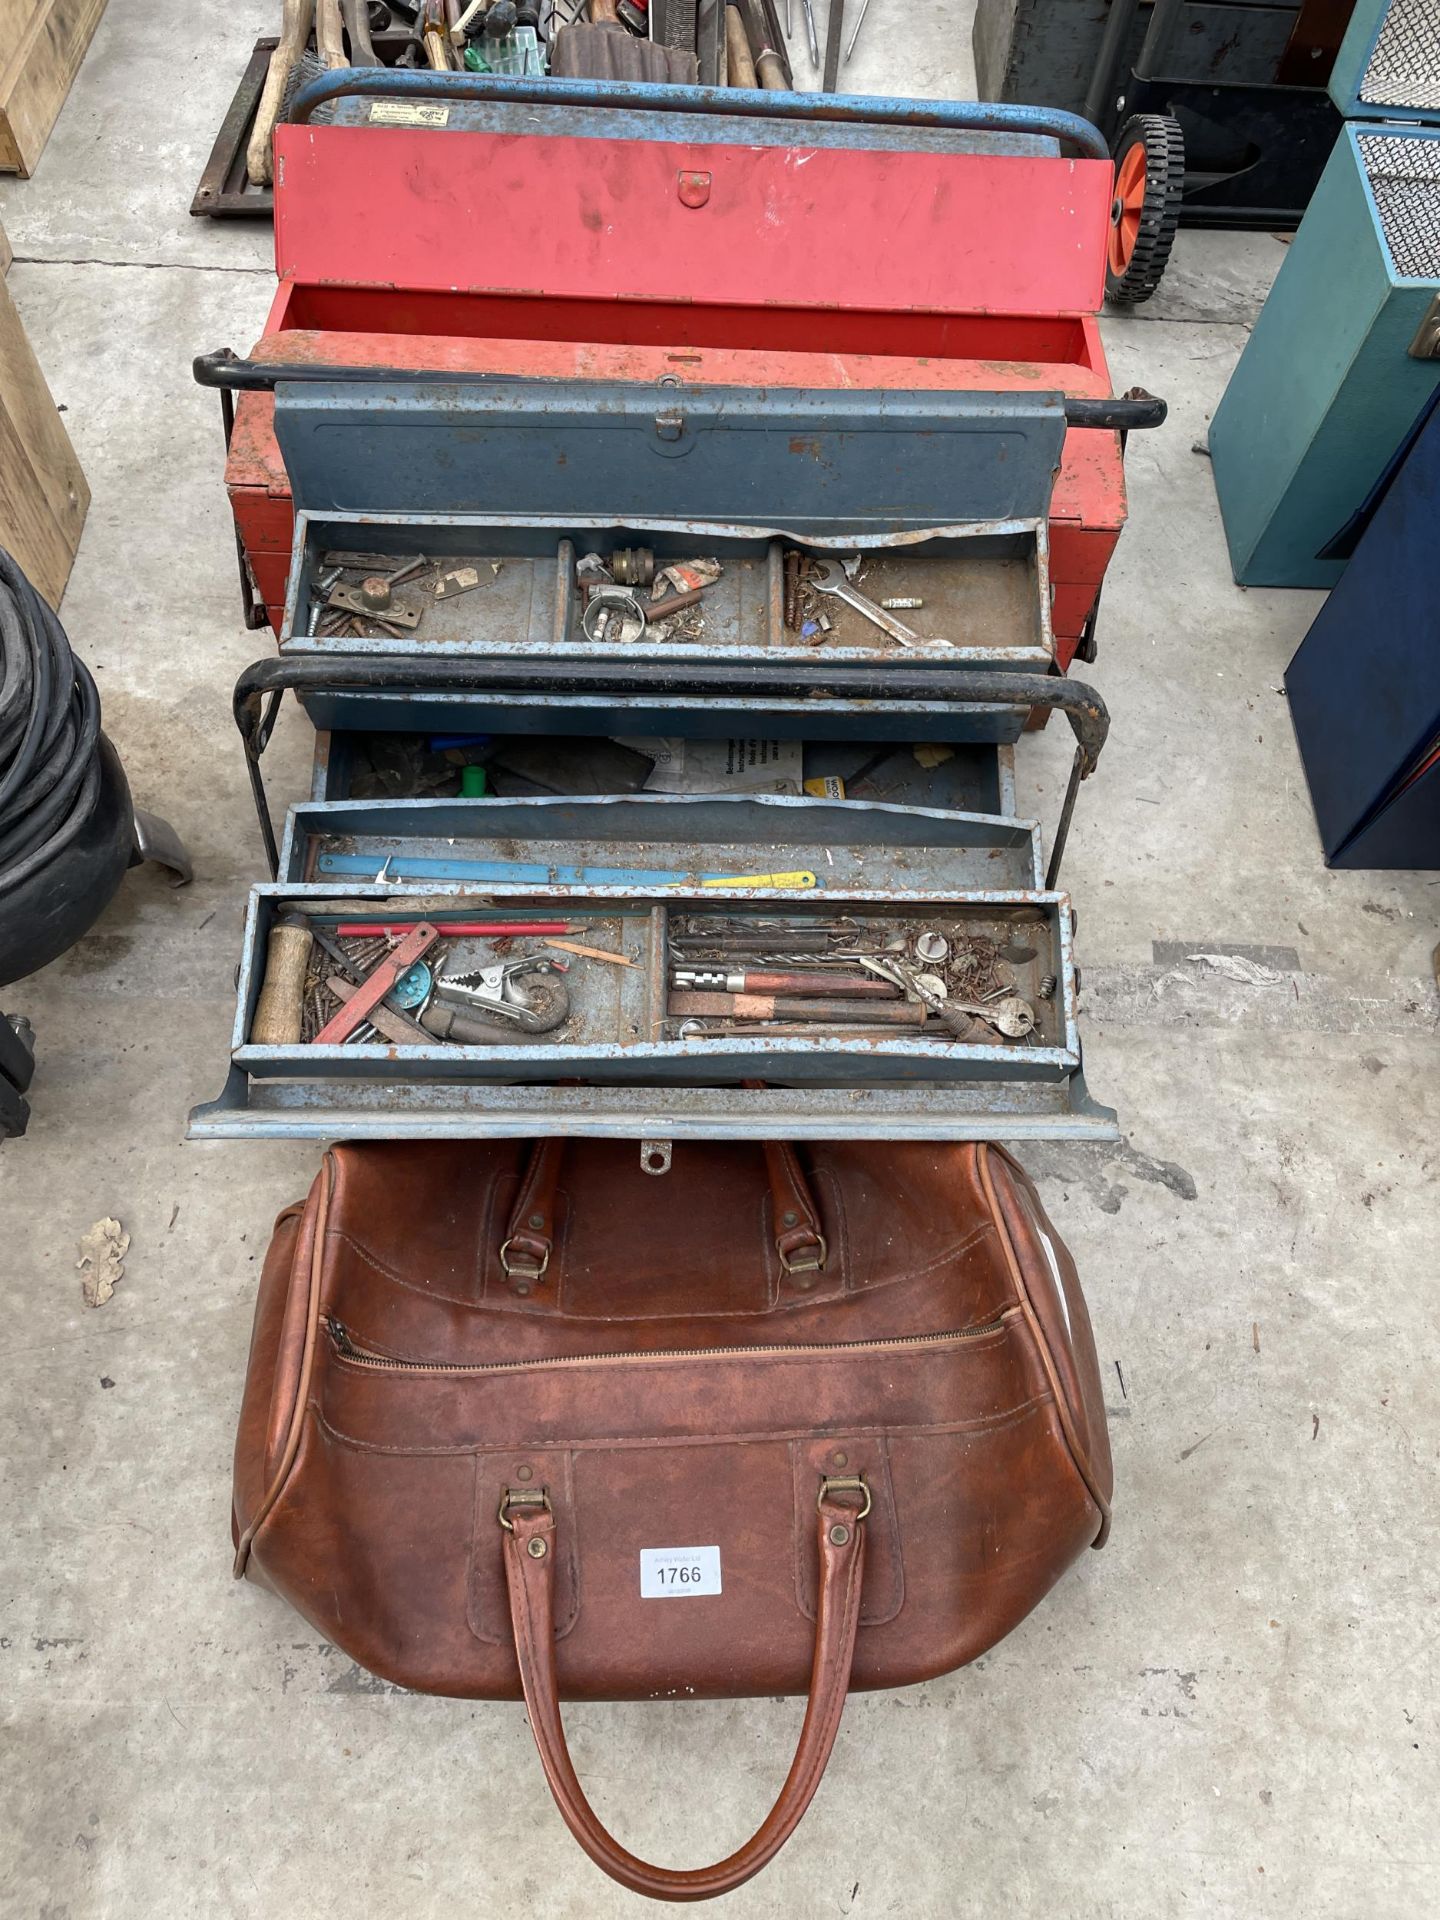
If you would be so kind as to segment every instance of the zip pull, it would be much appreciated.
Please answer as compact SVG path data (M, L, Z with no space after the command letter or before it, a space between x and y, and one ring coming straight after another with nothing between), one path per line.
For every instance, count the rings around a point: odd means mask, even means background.
M334 1344L339 1351L349 1357L355 1357L357 1352L351 1340L347 1329L339 1319L327 1312L326 1319L326 1326Z

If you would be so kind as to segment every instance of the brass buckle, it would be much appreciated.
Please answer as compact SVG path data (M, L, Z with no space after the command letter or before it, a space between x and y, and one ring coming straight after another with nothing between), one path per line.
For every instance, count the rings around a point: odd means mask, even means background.
M868 1516L872 1507L872 1496L867 1482L863 1476L847 1477L832 1477L822 1476L817 1497L817 1509L821 1508L827 1495L836 1490L857 1491L863 1494L864 1502L859 1512L853 1516L857 1524Z
M497 1515L500 1525L507 1531L514 1532L514 1524L507 1516L507 1509L512 1506L541 1509L553 1512L547 1488L507 1488L502 1489Z
M509 1258L509 1251L514 1243L513 1237L507 1239L501 1246L499 1258L503 1271L507 1278L519 1276L526 1279L537 1280L543 1277L547 1270L550 1260L550 1251L548 1247L538 1264L521 1265L513 1264Z
M804 1258L792 1259L781 1249L777 1248L782 1268L787 1273L822 1270L828 1257L828 1244L823 1234L817 1234L818 1249Z

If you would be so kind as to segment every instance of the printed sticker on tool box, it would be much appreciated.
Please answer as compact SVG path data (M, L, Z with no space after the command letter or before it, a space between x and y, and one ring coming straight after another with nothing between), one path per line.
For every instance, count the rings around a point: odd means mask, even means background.
M666 1547L640 1550L641 1598L650 1598L719 1595L722 1590L719 1545L691 1547Z
M377 100L370 104L369 119L371 124L395 126L422 126L443 127L448 123L449 107L443 104L406 102L395 100Z

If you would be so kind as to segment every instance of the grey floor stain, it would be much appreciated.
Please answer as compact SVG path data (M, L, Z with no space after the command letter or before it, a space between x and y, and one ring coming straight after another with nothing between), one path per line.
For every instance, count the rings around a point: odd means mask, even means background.
M1115 1176L1121 1172L1146 1183L1161 1185L1185 1201L1195 1201L1198 1190L1193 1176L1179 1163L1152 1156L1127 1141L1115 1146L1055 1143L1027 1143L1020 1157L1033 1177L1078 1187L1092 1198L1103 1213L1118 1214L1131 1189Z
M1188 942L1170 941L1152 941L1152 955L1155 966L1168 968L1181 964L1197 953L1215 954L1246 960L1281 971L1300 972L1301 966L1298 950L1288 946L1264 944L1241 944L1202 938Z

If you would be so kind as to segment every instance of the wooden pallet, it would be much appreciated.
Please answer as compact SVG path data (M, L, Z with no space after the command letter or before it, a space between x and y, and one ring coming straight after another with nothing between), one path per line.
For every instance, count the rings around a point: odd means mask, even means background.
M0 0L0 119L0 171L29 176L34 169L104 11L106 0Z
M0 543L10 550L39 593L53 608L59 605L80 538L91 496L84 475L5 283L0 280Z

